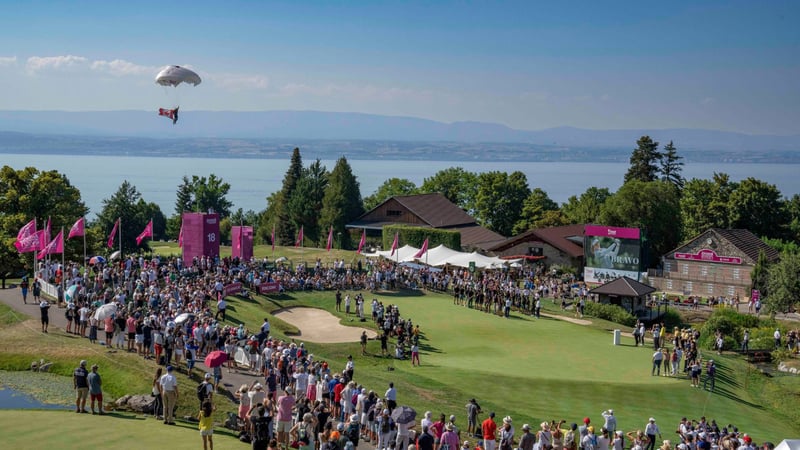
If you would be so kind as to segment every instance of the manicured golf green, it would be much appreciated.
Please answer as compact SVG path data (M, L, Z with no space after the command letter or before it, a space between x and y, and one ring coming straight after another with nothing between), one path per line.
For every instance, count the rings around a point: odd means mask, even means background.
M735 357L706 354L720 365L717 386L714 393L690 387L689 380L650 376L652 348L633 347L633 338L623 338L621 346L612 346L612 333L555 319L534 319L515 314L509 319L453 305L450 296L418 292L375 296L385 303L397 304L403 316L419 323L424 334L420 347L422 367L412 368L409 361L398 361L379 357L379 343L369 342L369 356L361 356L358 344L318 345L306 342L312 353L331 361L333 369L342 369L347 353L353 353L356 364L356 379L382 395L389 381L394 381L399 390L399 401L423 410L456 414L464 422L464 406L469 398L476 397L486 413L493 409L500 417L511 415L517 423L537 423L552 419L579 422L585 416L602 423L601 411L613 407L623 430L642 429L650 416L655 417L664 430L672 430L682 417L717 419L720 424L733 423L759 440L776 439L797 433L799 427L768 408L758 407L759 399L752 397L745 388L748 378L761 375L748 374L746 364ZM279 300L244 301L232 297L230 316L255 329L260 325L264 312L280 307L298 305L321 307L334 312L333 292L288 294ZM292 328L275 319L278 334ZM345 318L343 325L360 325ZM366 293L368 304L373 296Z

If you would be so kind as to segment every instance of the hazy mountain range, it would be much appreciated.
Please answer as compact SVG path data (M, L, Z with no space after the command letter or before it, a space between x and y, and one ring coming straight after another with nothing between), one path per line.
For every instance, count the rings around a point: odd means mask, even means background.
M0 152L32 151L50 153L76 146L93 153L114 143L117 152L123 144L125 152L157 154L164 146L162 139L174 139L169 146L180 154L182 148L188 152L211 151L217 156L229 153L233 156L281 156L302 142L347 153L352 149L367 156L386 157L396 152L423 159L431 152L454 152L468 159L483 159L482 151L490 153L492 158L519 159L594 160L626 160L639 137L645 134L664 144L672 140L683 155L692 160L723 160L749 162L800 162L799 136L754 135L722 131L695 129L662 129L596 130L562 127L534 131L513 129L500 124L477 122L444 123L426 119L354 113L299 111L275 111L239 112L182 110L177 125L153 112L139 111L77 112L53 111L0 111Z

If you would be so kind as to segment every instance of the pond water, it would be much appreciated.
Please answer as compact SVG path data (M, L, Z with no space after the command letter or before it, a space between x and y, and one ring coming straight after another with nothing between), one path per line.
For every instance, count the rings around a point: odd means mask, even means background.
M72 407L66 405L50 404L43 403L28 394L22 392L7 386L0 385L0 409L68 409Z

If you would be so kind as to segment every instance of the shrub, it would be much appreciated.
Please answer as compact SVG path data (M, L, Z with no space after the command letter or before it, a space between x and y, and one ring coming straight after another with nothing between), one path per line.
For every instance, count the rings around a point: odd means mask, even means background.
M619 306L615 305L596 303L590 302L586 304L586 313L591 316L617 323L631 327L636 324L636 318L623 308Z
M668 308L665 313L661 318L661 321L664 323L667 330L671 330L676 327L680 328L683 324L682 318L676 309Z

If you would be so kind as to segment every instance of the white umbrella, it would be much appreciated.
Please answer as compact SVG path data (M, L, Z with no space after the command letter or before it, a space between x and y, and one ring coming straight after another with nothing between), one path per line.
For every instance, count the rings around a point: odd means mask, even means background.
M279 263L282 262L287 261L287 258L283 256L278 258L275 261L275 263Z
M114 260L119 259L121 255L121 251L117 250L118 251L113 252L109 257L110 260Z
M183 314L179 314L175 319L174 322L176 325L180 325L184 323L195 316L193 313L181 313Z
M94 318L99 321L104 320L117 312L117 306L113 303L108 303L110 304L105 304L99 307L94 314Z

